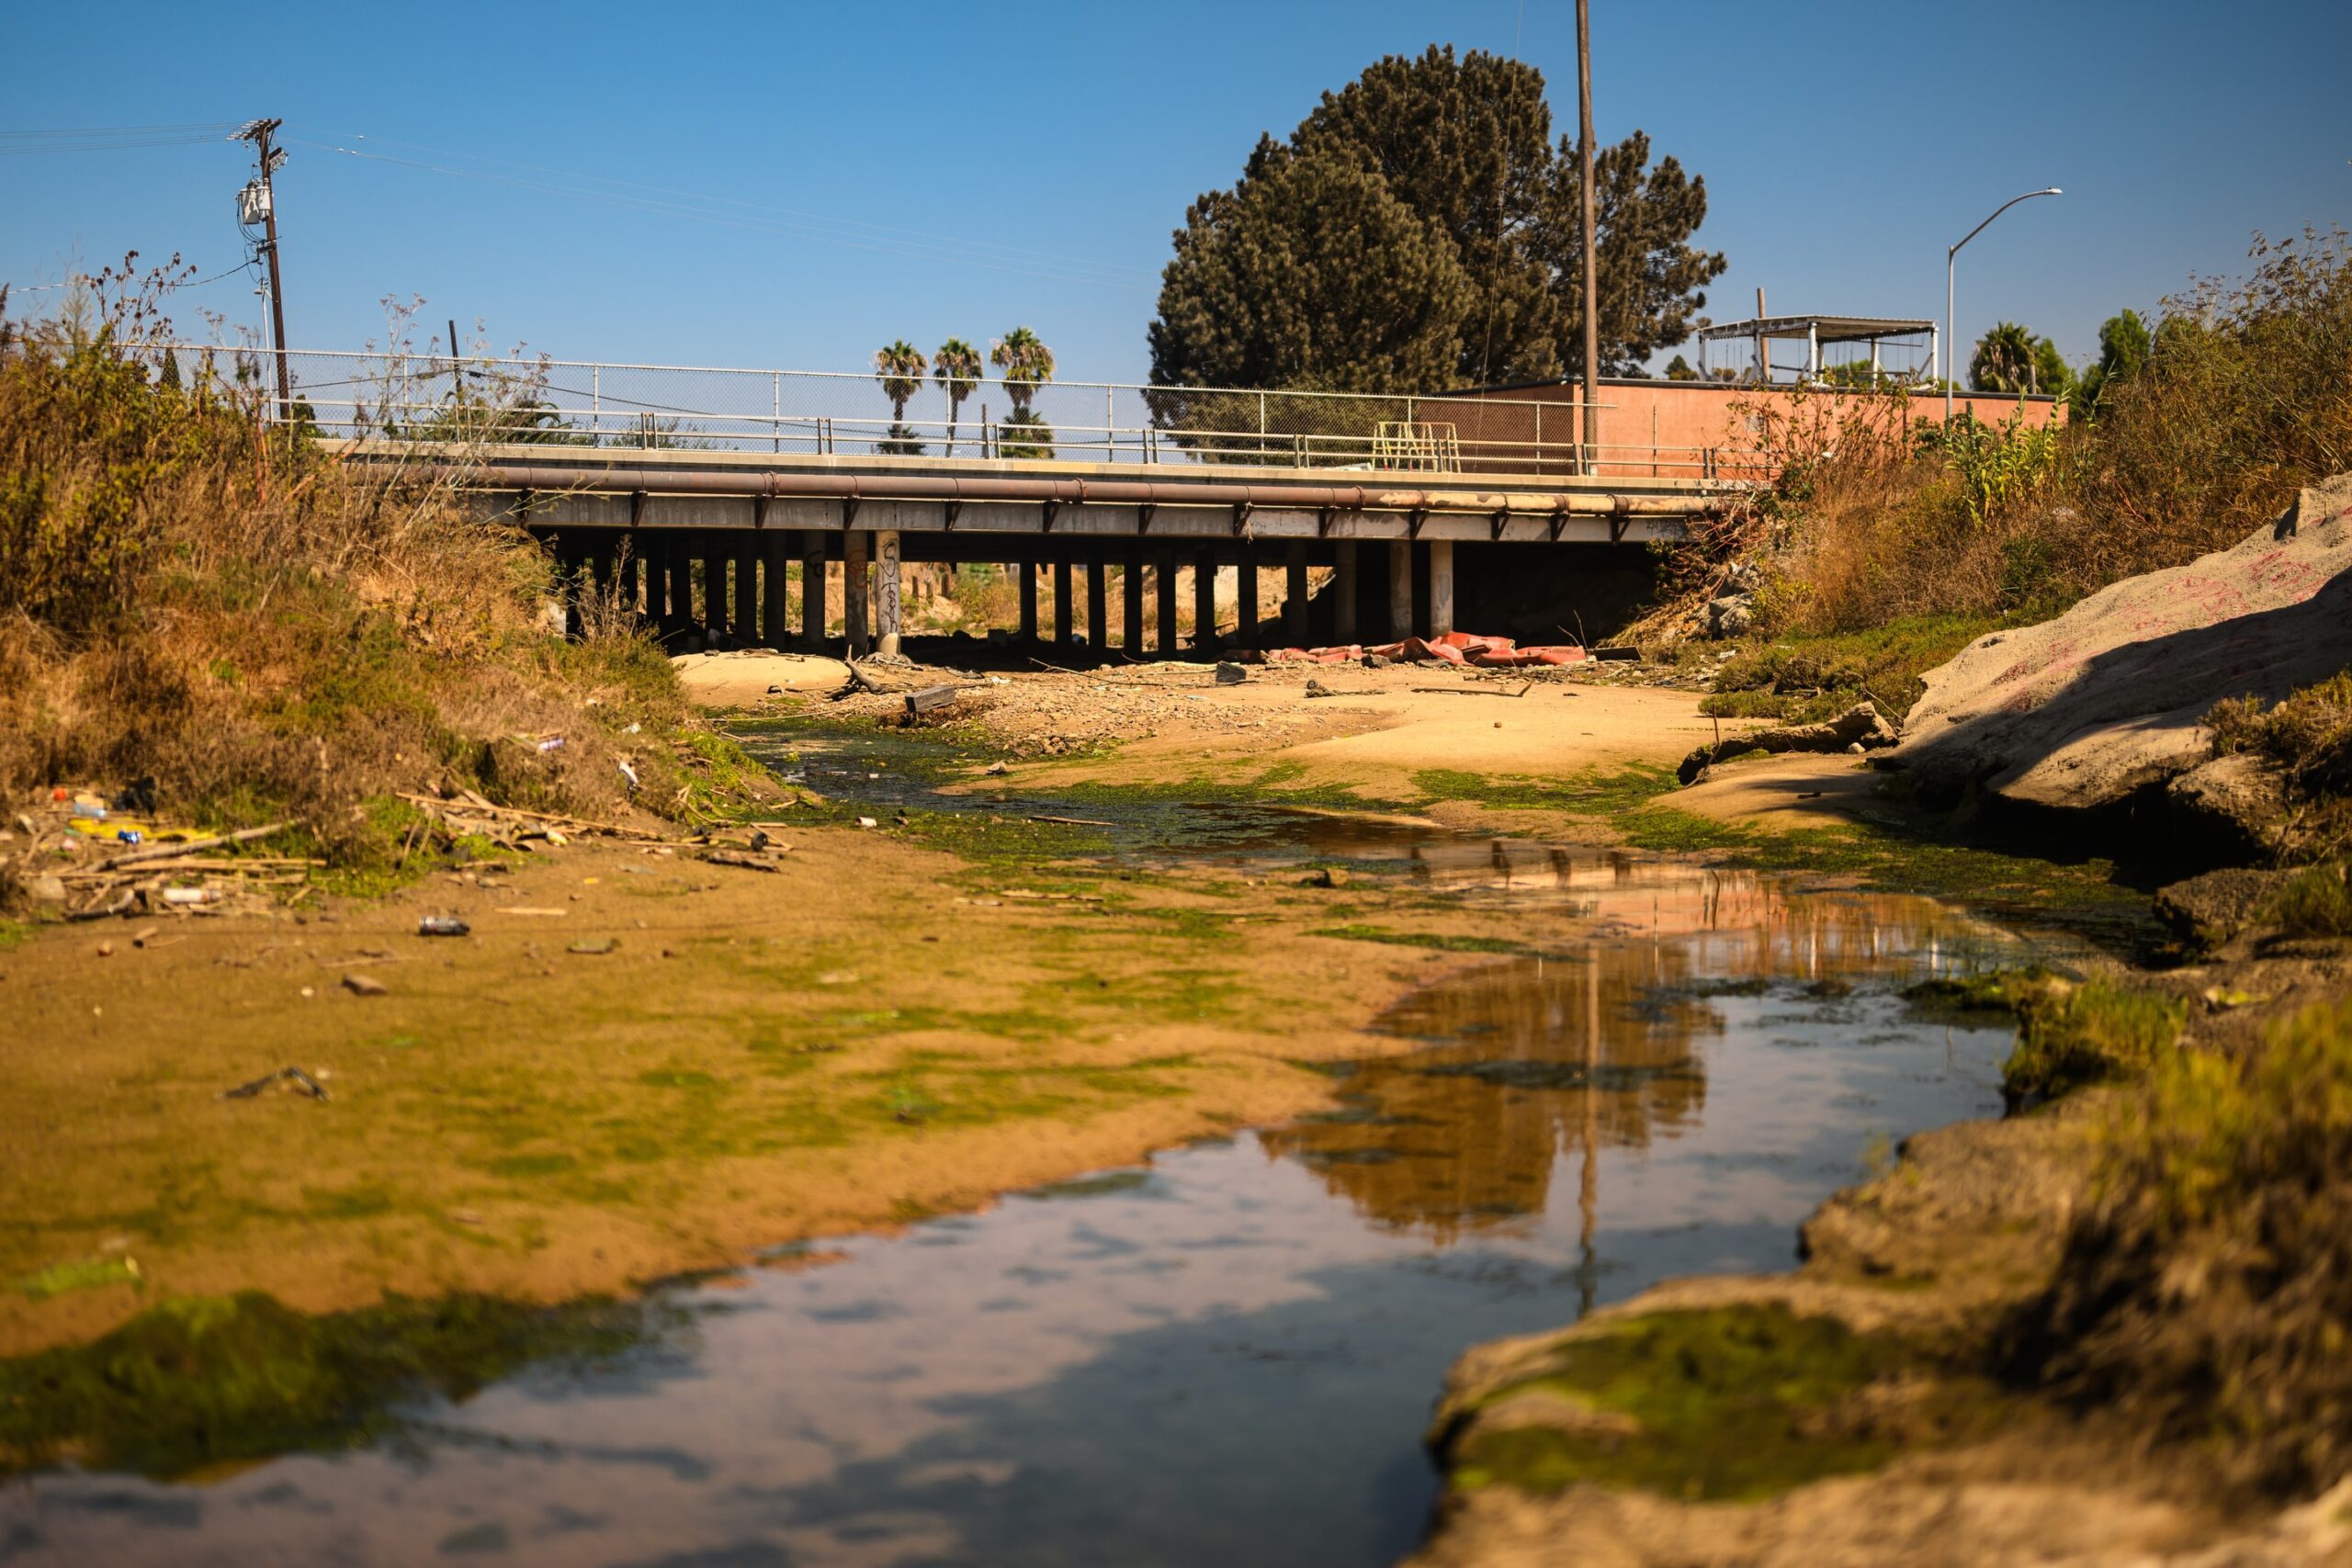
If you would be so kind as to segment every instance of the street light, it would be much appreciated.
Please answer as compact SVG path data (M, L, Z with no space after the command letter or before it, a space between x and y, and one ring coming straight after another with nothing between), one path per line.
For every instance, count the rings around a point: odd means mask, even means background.
M1954 263L1958 251L2010 208L2035 197L2055 197L2063 194L2061 188L2053 186L2025 193L2006 202L1960 241L1948 248L1947 286L1947 313L1945 329L1944 420L1948 426L1952 417L1953 292Z

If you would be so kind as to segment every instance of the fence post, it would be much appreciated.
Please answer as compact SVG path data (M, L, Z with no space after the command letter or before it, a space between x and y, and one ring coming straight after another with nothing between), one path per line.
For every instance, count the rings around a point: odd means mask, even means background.
M594 437L594 444L601 446L601 365L592 365L592 433Z
M1115 433L1115 387L1105 385L1106 414L1105 439L1106 463L1116 461Z
M774 384L772 399L772 434L775 453L781 454L781 371L774 373Z

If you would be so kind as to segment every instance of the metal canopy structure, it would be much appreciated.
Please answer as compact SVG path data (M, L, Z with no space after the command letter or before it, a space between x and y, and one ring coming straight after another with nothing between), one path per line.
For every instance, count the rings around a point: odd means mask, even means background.
M1778 370L1788 370L1800 384L1821 380L1826 367L1823 349L1839 345L1866 345L1871 379L1907 383L1932 377L1936 361L1938 326L1932 320L1821 315L1795 315L1758 318L1702 327L1697 335L1702 379L1722 379L1711 360L1710 344L1727 343L1742 344L1747 352L1720 357L1721 369L1737 372L1733 378L1745 383L1771 383ZM1805 344L1805 357L1801 365L1776 366L1770 355L1771 343L1790 339ZM1883 351L1890 344L1922 355L1917 365L1894 369L1883 365ZM1861 364L1858 355L1847 363Z

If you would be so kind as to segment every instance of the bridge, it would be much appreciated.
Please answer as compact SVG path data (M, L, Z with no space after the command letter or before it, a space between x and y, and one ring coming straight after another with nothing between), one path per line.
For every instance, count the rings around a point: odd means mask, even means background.
M1717 450L1582 444L1577 405L1469 395L1376 396L971 378L956 385L864 376L469 357L294 353L296 412L356 463L427 468L548 542L567 582L660 629L674 646L833 647L894 653L905 634L901 566L997 564L1018 581L1019 637L1041 641L1041 589L1051 592L1050 643L1075 649L1081 592L1086 646L1132 658L1179 655L1181 578L1193 579L1194 655L1264 644L1384 640L1453 630L1459 610L1541 597L1611 552L1681 537L1686 520L1719 504L1743 468ZM1281 572L1283 609L1272 626L1258 625L1257 573ZM1219 638L1218 577L1237 571L1232 633ZM1108 587L1120 582L1121 626L1107 623ZM831 637L829 590L837 581L842 630Z

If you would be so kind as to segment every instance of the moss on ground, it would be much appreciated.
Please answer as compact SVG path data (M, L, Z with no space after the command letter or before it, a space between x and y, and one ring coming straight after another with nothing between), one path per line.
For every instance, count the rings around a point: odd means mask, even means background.
M297 1451L332 1451L357 1447L398 1427L400 1403L428 1393L457 1400L535 1361L613 1358L643 1341L662 1320L655 1306L598 1299L544 1309L472 1294L419 1303L397 1298L361 1311L307 1317L259 1292L225 1297L181 1297L160 1303L94 1343L0 1362L0 1474L72 1461L172 1478L216 1465Z
M1556 1348L1545 1371L1484 1396L1480 1412L1535 1395L1564 1402L1579 1414L1566 1422L1543 1419L1542 1400L1530 1400L1526 1420L1476 1425L1452 1455L1451 1485L1463 1490L1500 1485L1547 1495L1581 1482L1644 1490L1690 1501L1757 1500L1820 1478L1876 1469L1904 1449L1947 1439L1982 1419L1995 1402L1983 1383L1934 1378L1929 1359L1893 1335L1857 1333L1834 1318L1797 1315L1782 1306L1743 1303L1716 1309L1660 1313L1618 1320L1602 1331L1581 1333Z
M1365 924L1353 923L1315 930L1312 935L1345 940L1406 946L1446 952L1526 956L1538 954L1542 950L1513 940L1474 935L1440 933L1422 931L1395 931Z
M1554 811L1581 816L1612 816L1639 807L1677 786L1673 768L1630 762L1612 769L1591 768L1554 779L1517 775L1497 776L1455 770L1426 769L1413 773L1413 785L1425 796L1424 805L1440 801L1467 801L1490 809Z

